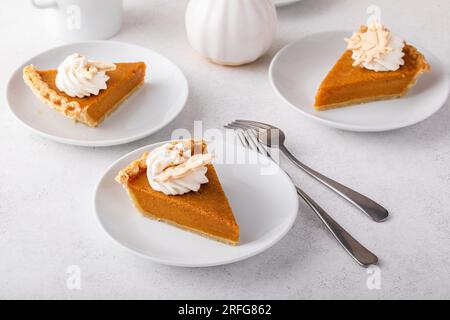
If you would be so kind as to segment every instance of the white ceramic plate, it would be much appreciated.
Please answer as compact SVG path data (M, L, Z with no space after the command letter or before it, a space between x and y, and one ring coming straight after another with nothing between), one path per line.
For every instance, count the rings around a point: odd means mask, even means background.
M45 137L59 142L84 146L109 146L131 142L152 134L172 121L181 111L184 107L188 96L188 86L187 81L181 70L165 57L149 49L131 44L107 41L94 41L63 45L44 52L28 60L14 72L7 86L6 94L8 103L14 115L26 126L35 132ZM147 65L147 75L145 84L128 99L97 128L91 128L83 124L75 122L56 112L47 105L40 102L22 80L22 70L25 65L33 64L42 69L56 68L65 57L76 52L85 54L91 59L117 62L144 61Z
M215 164L216 170L240 228L240 245L231 246L143 217L133 205L125 189L114 180L118 171L142 155L143 151L149 151L163 143L159 143L138 149L119 159L107 169L96 188L94 205L97 217L102 227L112 239L132 252L158 263L176 266L191 267L204 267L231 263L251 257L269 248L282 238L290 229L296 219L298 208L298 198L294 187L288 176L273 162L255 153L234 144L228 144L237 156L235 160L244 155L259 160L244 164ZM208 149L215 154L216 159L221 159L222 148L209 144ZM270 171L261 171L263 167ZM261 175L261 172L272 174Z
M315 95L322 80L346 48L346 44L343 39L351 35L352 31L340 31L313 34L297 41L283 48L274 58L270 67L269 75L272 86L282 99L289 105L304 115L321 123L328 126L346 130L367 132L392 130L415 124L429 117L440 109L448 97L450 85L449 76L445 71L445 67L434 55L427 51L419 48L432 67L432 72L422 75L417 84L406 96L400 99L380 101L348 107L319 112L315 111L313 107Z
M276 7L281 7L294 3L301 1L303 0L274 0Z

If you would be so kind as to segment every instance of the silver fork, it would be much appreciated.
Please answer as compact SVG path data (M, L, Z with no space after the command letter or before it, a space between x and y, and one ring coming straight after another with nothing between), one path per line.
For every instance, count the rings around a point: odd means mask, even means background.
M297 193L309 206L325 225L350 256L359 264L364 267L377 264L378 260L377 256L372 253L355 239L332 218L328 215L326 211L319 206L312 198L303 191L300 187L296 186ZM255 137L244 130L234 128L236 127L224 126L227 128L235 130L240 142L245 148L249 148L267 156L272 159L271 155L266 149Z
M270 148L279 148L288 158L294 164L308 174L326 186L351 203L374 220L374 221L379 222L386 220L389 214L385 208L371 199L333 180L314 170L297 159L285 146L285 135L282 130L274 126L260 122L243 120L237 120L229 124L230 127L251 130L255 133L259 142Z

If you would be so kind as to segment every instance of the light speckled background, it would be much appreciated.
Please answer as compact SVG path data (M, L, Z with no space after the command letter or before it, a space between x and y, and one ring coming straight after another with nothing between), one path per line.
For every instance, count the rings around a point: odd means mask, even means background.
M337 29L351 29L365 21L365 8L373 2L382 6L384 20L394 30L433 52L449 66L450 46L450 1L380 1L308 0L279 10L279 36L268 55L254 64L240 68L226 68L208 64L189 48L184 31L185 0L159 0L137 1L125 0L125 25L116 40L132 42L157 50L177 63L185 72L190 82L191 94L184 112L170 125L151 137L126 145L109 148L85 148L68 146L45 140L26 130L11 116L2 98L0 106L0 298L357 298L450 298L450 111L448 101L440 112L418 125L397 131L374 134L350 133L327 128L311 122L283 104L269 86L267 72L271 57L286 44L309 33ZM351 260L307 207L302 202L298 219L290 233L274 247L256 257L232 265L201 269L184 269L157 265L130 254L110 241L96 223L92 206L93 191L100 174L116 158L138 147L167 139L174 128L192 128L194 120L202 120L206 128L218 127L235 118L252 118L271 122L285 129L288 135L288 146L307 163L383 203L392 213L391 219L382 225L374 223L317 183L286 166L309 193L358 239L379 255L381 260L382 290L367 290L366 283L368 274ZM6 81L13 70L27 58L60 43L47 37L40 21L40 14L24 0L2 0L0 15L0 82L3 98ZM66 288L66 267L73 264L80 265L82 272L82 291L71 291Z

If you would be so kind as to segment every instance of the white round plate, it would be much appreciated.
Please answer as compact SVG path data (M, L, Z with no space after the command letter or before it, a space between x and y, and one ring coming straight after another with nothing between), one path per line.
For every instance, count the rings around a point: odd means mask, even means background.
M126 143L140 139L157 131L172 121L184 108L188 94L188 86L186 78L180 69L168 59L153 51L143 47L126 43L106 41L93 41L63 45L44 52L28 60L13 73L7 86L6 98L11 110L20 121L33 131L47 138L69 144L85 146L108 146ZM91 59L118 62L144 61L147 66L147 74L145 84L128 99L102 123L96 128L92 128L80 123L76 123L57 112L34 96L32 92L22 79L22 70L25 65L33 64L40 69L55 69L65 57L75 52L85 54Z
M301 1L303 0L274 0L276 7L281 7L289 5L297 2Z
M431 53L421 48L418 48L425 56L432 68L431 72L422 75L418 82L405 97L399 99L379 101L342 108L318 112L313 107L315 95L321 82L346 48L345 37L349 37L353 33L350 31L340 31L336 32L327 32L314 34L301 39L283 48L274 58L271 64L269 73L270 81L274 89L285 102L299 112L325 125L345 130L367 132L385 131L404 127L415 124L429 117L440 109L448 97L450 85L449 76L445 71L444 65Z
M112 239L130 251L158 263L186 267L204 267L231 263L251 257L269 248L282 238L291 228L296 218L298 209L298 198L294 187L290 179L276 164L260 155L236 145L228 144L227 150L234 150L237 158L247 156L258 161L236 164L215 164L216 171L229 201L240 229L240 243L236 246L227 245L142 216L133 205L125 189L114 180L119 170L141 156L144 151L150 151L163 143L159 143L141 148L126 155L110 166L100 180L96 189L94 204L97 217L102 227ZM216 159L222 159L218 155L223 148L209 144L208 149L215 154Z

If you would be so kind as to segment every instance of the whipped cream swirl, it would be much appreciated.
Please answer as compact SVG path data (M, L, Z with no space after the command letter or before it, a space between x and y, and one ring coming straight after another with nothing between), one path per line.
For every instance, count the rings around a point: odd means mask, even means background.
M64 60L57 70L56 85L59 90L65 92L68 96L81 98L92 95L98 95L100 91L106 89L109 78L106 74L107 71L113 71L117 67L113 64L104 62L88 60L85 56L78 54L72 54Z
M348 43L348 49L352 51L352 57L354 61L353 66L360 66L370 70L379 71L394 71L400 68L404 63L403 57L404 55L403 50L405 43L401 38L395 35L388 29L376 21L374 21L367 26L367 30L362 30L359 32L355 32L350 39L345 39Z
M148 181L151 187L155 190L163 193L167 195L181 195L192 191L197 192L200 188L202 184L209 183L206 175L207 169L206 165L212 162L212 156L209 154L199 154L191 155L191 149L186 146L181 142L177 143L169 143L155 149L148 155L146 160Z

